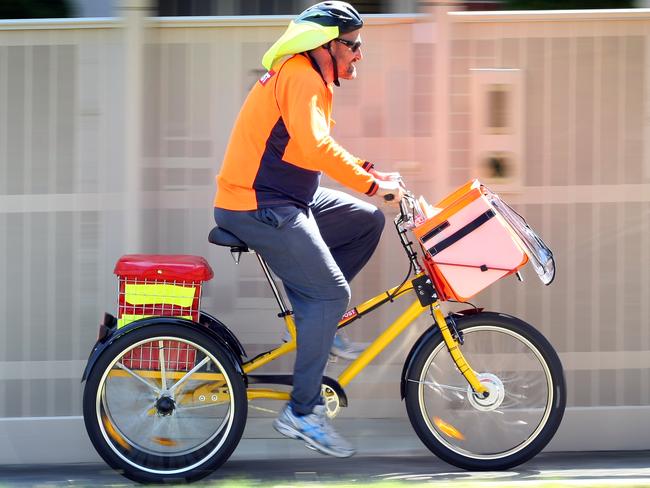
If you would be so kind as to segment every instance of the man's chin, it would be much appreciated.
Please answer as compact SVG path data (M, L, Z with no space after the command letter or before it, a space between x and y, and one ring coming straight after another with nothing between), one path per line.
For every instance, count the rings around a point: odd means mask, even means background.
M351 70L348 71L344 74L339 76L339 78L345 79L348 80L352 80L356 78L357 76L357 72L355 67L353 66Z

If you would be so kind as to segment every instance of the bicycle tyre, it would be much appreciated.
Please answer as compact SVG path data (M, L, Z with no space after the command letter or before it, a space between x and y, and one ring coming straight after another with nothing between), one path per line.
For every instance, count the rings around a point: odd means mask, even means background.
M483 312L456 319L456 325L464 340L461 350L484 384L490 383L490 396L486 400L475 396L453 362L440 333L433 335L420 349L414 358L407 379L405 401L409 419L419 438L438 457L455 466L469 470L505 470L530 460L547 445L560 425L566 405L566 390L563 370L559 357L545 337L530 325L514 317L499 313Z
M107 464L128 478L141 483L194 482L212 473L228 459L240 441L246 423L248 406L244 379L235 367L230 356L220 344L198 331L169 324L158 324L137 329L119 338L105 350L88 376L83 394L83 410L85 426L92 444ZM197 389L206 384L221 386L212 392L211 400L205 401L206 395L197 398ZM170 392L164 394L163 383Z

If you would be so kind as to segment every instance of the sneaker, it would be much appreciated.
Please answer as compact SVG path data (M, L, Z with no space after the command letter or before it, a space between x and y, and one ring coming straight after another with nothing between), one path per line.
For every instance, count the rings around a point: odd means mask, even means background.
M360 344L351 342L343 331L339 331L335 336L330 352L333 355L348 360L355 360L365 348Z
M355 360L365 348L363 345L351 342L343 331L338 331L335 336L332 347L331 346L330 354L348 360ZM282 340L288 343L291 339L290 332L286 329Z
M289 438L300 439L306 442L306 446L312 449L328 455L343 458L352 456L355 452L352 446L335 431L331 425L326 415L325 406L321 405L315 406L311 414L300 416L295 415L290 405L288 403L282 411L279 416L273 423L273 427L281 434Z

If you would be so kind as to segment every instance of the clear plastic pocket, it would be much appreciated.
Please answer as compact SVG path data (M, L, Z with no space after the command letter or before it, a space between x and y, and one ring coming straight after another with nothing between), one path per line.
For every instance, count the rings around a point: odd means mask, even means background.
M536 232L532 230L523 217L514 210L497 195L485 187L482 188L483 193L493 207L503 219L507 222L514 232L522 248L527 255L541 281L546 285L551 284L555 276L555 264L552 251L543 241Z

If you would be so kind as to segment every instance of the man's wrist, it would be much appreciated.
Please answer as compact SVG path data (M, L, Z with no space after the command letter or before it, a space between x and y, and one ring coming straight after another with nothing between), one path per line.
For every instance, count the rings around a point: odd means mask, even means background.
M362 168L367 172L369 172L374 169L374 164L368 161L366 161L362 164Z

